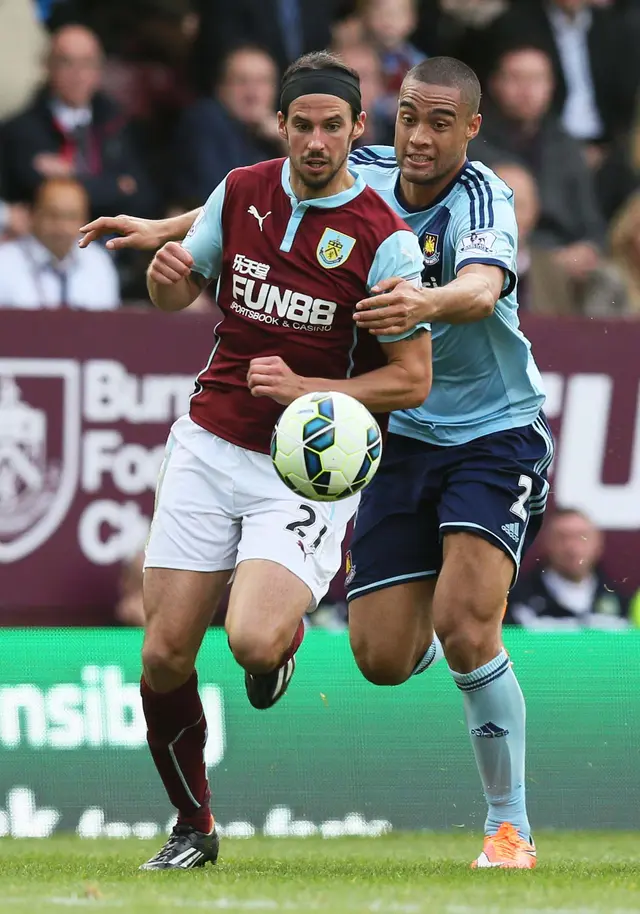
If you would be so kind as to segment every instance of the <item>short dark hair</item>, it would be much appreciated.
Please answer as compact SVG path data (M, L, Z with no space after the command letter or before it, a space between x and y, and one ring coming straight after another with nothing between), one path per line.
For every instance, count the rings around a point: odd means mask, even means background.
M339 56L326 50L320 50L307 53L298 58L288 66L282 77L282 83L283 87L287 81L298 72L306 70L340 70L359 82L359 75L357 71L345 64ZM362 109L358 110L351 105L354 123L360 115ZM282 111L286 118L287 112Z
M459 89L463 100L475 115L479 110L481 95L481 88L479 80L475 72L467 64L455 58L442 56L426 59L409 70L405 78L432 85L439 85Z
M218 58L214 71L214 86L219 86L226 78L229 64L233 57L241 53L258 54L270 59L276 72L277 65L270 51L265 47L256 43L247 42L233 45L225 50L224 54Z
M501 69L507 57L518 54L532 52L543 56L546 60L551 71L553 71L553 66L548 49L544 47L539 43L523 39L516 42L504 42L498 47L488 74L491 77L495 76Z
M292 75L301 70L308 70L339 69L359 80L358 72L345 64L339 56L326 50L320 50L307 53L296 59L286 70L283 76L283 82L287 81Z

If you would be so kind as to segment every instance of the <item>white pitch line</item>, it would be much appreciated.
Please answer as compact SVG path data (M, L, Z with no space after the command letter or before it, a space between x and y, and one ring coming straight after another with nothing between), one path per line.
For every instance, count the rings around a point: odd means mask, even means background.
M393 914L419 914L428 910L427 906L420 904L386 902L378 901L373 903L369 906L369 910L373 912L380 912L386 914L393 911Z
M8 905L17 906L28 906L33 909L35 904L45 904L64 907L90 907L94 909L123 908L126 902L115 899L103 899L75 896L41 896L36 898L20 896L22 897L2 897L2 905L5 909Z
M282 910L286 908L274 900L266 899L256 899L236 900L225 897L220 897L213 899L204 899L166 898L155 896L154 901L174 907L180 907L197 908L207 910L230 910L234 909L258 911L265 910L275 911Z
M189 899L155 895L152 902L161 908L192 908L215 911L233 910L252 911L271 911L298 910L299 906L287 902L281 905L277 901L269 899L255 899L237 900L226 897L220 897L213 899ZM94 898L73 895L69 896L7 897L2 899L2 907L6 909L8 905L28 906L33 909L34 905L46 904L54 906L83 908L89 907L95 910L125 907L125 900L110 898ZM317 907L305 903L305 909Z
M50 904L66 907L77 907L106 908L120 908L124 906L124 902L116 899L105 899L75 896L53 896L42 900Z
M224 896L212 899L199 899L177 898L156 895L152 901L158 909L192 908L213 911L287 911L332 910L332 906L309 901L299 903L288 901L281 903L271 899L235 899ZM33 908L36 903L69 908L90 908L94 911L125 908L125 903L122 899L94 898L73 896L4 897L1 905L5 910L9 905ZM422 914L432 909L434 905L427 903L408 903L374 901L365 908L375 914ZM598 907L560 908L547 907L543 908L518 908L519 914L603 914L603 909ZM440 910L448 914L496 914L496 906L447 905ZM616 908L607 910L606 914L638 914L638 908Z

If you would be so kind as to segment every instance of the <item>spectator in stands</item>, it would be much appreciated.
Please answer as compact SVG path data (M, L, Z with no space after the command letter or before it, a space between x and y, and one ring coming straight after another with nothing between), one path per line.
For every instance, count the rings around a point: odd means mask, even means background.
M19 203L9 204L2 197L2 188L0 184L0 242L7 239L20 236L28 233L30 226L29 210L26 205ZM1 163L2 159L0 154L0 175L2 172Z
M529 46L507 51L497 61L489 83L489 97L483 105L483 122L480 137L471 144L469 157L479 159L490 166L497 161L512 158L528 167L537 180L540 197L540 217L534 236L535 243L552 250L557 261L575 284L583 290L601 263L600 247L604 239L604 223L596 204L592 178L579 145L565 131L550 111L553 88L553 75L550 60L545 52Z
M356 0L343 5L340 12L331 24L331 48L336 53L341 54L345 48L366 42L366 35L364 23L357 4Z
M0 121L6 120L25 106L43 78L42 67L42 60L46 45L46 31L38 19L34 4L28 0L4 0L0 5Z
M119 304L119 291L117 274L109 254L99 245L82 251L77 246L80 226L86 222L89 210L86 190L76 179L63 177L46 180L37 191L32 214L32 233L22 238L0 244L0 306L29 309L70 307L79 309L98 310L115 309Z
M160 191L159 210L164 214L171 201L168 177L171 173L173 152L172 145L177 125L184 109L195 101L192 80L193 51L198 29L197 17L192 10L192 0L127 0L127 38L122 40L120 52L107 56L101 85L136 129L140 159L153 184Z
M362 16L367 34L379 54L382 72L383 94L379 97L377 107L389 126L393 129L397 107L398 94L406 73L415 65L424 59L425 55L409 42L409 38L415 28L417 19L415 0L365 0L362 10Z
M534 629L555 630L572 630L584 628L617 629L627 627L628 599L616 591L598 567L603 549L603 535L582 511L574 509L562 509L557 511L546 521L543 536L544 559L540 567L519 581L510 594L506 622Z
M250 44L264 48L275 62L280 74L299 56L305 53L327 47L331 39L331 24L341 5L339 0L243 0L198 0L197 8L200 18L200 32L197 49L198 84L202 92L208 94L212 91L213 77L212 62L220 60L230 48Z
M623 280L625 296L624 311L636 316L640 315L640 193L636 193L621 210L611 226L610 235L610 248L612 258Z
M249 45L232 50L223 61L215 97L200 99L185 111L178 127L176 136L174 176L174 201L188 207L202 204L230 170L236 167L250 165L284 154L284 148L277 131L276 106L278 79L277 67L273 59L261 49Z
M626 130L632 117L635 93L639 83L638 26L633 17L612 8L594 8L590 0L530 0L526 3L513 3L510 10L497 20L487 36L484 46L489 66L499 50L523 43L523 39L544 50L550 59L554 76L553 111L562 118L564 129L576 139L590 143L612 138L620 131Z
M539 221L540 203L537 185L530 171L516 162L497 162L491 167L513 191L518 234L518 302L522 309L536 313L557 314L569 314L578 309L568 278L549 250L538 246L531 239Z
M599 203L605 217L609 221L620 213L625 204L640 187L640 92L637 101L635 115L627 133L619 136L612 144L608 155L603 165L595 174L596 187ZM637 15L640 23L640 8Z
M3 132L4 186L11 202L29 200L42 178L73 177L82 182L88 193L92 215L116 214L124 209L141 215L153 213L153 193L139 163L129 128L112 101L99 91L102 67L102 52L96 36L85 27L69 25L61 28L52 38L48 66L48 82L28 109L8 123Z
M131 21L128 25L128 36L118 54L109 55L105 63L102 86L118 104L127 117L143 123L145 131L150 127L153 132L150 142L157 142L165 125L174 125L176 113L194 100L190 77L191 58L198 29L198 21L192 10L191 0L128 0Z
M356 70L359 74L363 109L367 115L364 134L354 145L354 149L361 145L380 144L394 145L394 131L393 124L389 125L388 121L380 107L379 100L383 94L383 85L380 59L373 45L364 41L353 45L349 44L338 51L341 58L346 65Z
M28 232L30 225L29 210L26 205L18 203L14 204L10 204L0 199L0 241L15 237L20 237Z
M582 287L575 284L556 258L553 251L536 243L535 231L540 215L540 204L538 190L533 176L527 169L515 162L495 162L493 166L494 170L513 190L518 233L518 300L522 308L536 313L557 315L584 314L591 316L609 316L621 314L628 310L628 298L622 273L614 265L606 261L594 273L589 283Z
M509 0L422 0L418 5L418 21L413 40L418 47L429 56L442 55L452 56L463 60L472 68L481 70L487 31L493 21L503 14L509 6Z

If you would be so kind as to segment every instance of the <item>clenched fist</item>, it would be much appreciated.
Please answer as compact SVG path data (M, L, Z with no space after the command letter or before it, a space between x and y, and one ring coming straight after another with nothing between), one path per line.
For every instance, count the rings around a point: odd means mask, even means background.
M190 276L194 261L190 253L178 242L170 241L165 244L155 255L149 267L148 274L149 278L159 285L173 285Z
M293 372L281 358L277 356L255 358L251 360L247 378L249 389L253 396L258 397L267 396L279 403L286 406L306 391L303 378Z

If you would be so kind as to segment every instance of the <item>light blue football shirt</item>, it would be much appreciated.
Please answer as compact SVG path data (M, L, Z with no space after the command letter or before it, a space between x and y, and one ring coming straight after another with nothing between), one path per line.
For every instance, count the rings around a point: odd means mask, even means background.
M412 211L399 194L399 172L393 147L376 146L360 148L351 154L350 163L373 189L399 214L418 237L424 258L423 286L437 287L452 281L464 265L483 262L504 268L506 285L491 317L469 324L432 323L433 381L431 393L422 407L393 413L389 428L393 432L438 445L458 445L488 434L533 423L545 401L540 374L531 354L529 342L519 329L516 283L517 229L511 189L484 164L467 162L457 176L428 209Z

